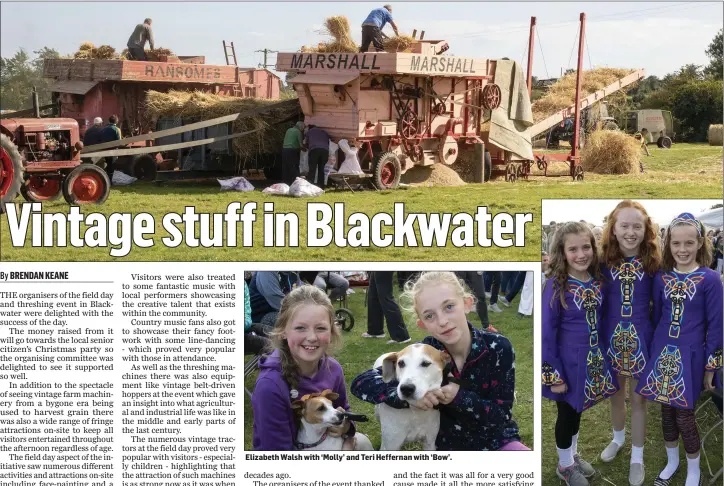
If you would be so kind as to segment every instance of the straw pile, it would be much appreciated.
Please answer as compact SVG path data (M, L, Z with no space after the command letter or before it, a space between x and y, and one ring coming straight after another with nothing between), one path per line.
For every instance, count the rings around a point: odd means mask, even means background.
M719 124L717 125L710 125L708 131L708 141L711 146L722 146L724 143L724 125Z
M228 97L198 91L190 92L172 90L167 93L148 91L146 95L146 112L151 118L156 119L163 117L206 120L253 109L264 105L276 103L278 101L265 99ZM298 106L275 109L260 116L234 121L233 132L238 133L263 128L263 130L246 136L233 139L233 149L236 154L245 159L252 159L258 155L278 152L281 148L286 130L292 126L296 120L275 125L274 123L294 116L299 110Z
M457 172L450 167L443 164L434 164L436 165L425 167L413 167L401 176L401 182L409 185L421 187L456 187L466 185L466 182L461 179Z
M344 16L333 16L326 19L320 33L331 37L332 39L328 41L319 43L315 46L302 46L301 52L308 53L320 53L335 52L358 53L361 47L353 40L348 19ZM383 45L386 52L409 52L414 40L411 36L401 35L384 39Z
M550 87L548 91L543 97L532 104L534 122L538 122L567 107L571 106L575 103L576 73L574 72L566 75ZM599 68L583 72L582 90L582 98L600 89L633 72L633 70L627 69Z
M603 130L596 130L589 136L584 147L581 152L581 165L585 171L602 174L636 174L640 172L640 164L642 151L640 143L631 136L619 131Z
M83 42L79 47L78 51L74 53L73 58L78 59L119 59L119 56L114 48L108 45L103 45L96 48L91 42Z
M161 61L161 56L174 56L173 52L169 49L163 48L158 48L154 49L149 49L145 50L145 54L148 61L156 62Z

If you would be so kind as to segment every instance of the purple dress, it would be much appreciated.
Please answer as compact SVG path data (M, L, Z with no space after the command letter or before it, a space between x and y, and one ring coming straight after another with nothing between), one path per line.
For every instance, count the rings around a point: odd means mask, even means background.
M607 350L607 356L613 374L638 380L649 358L648 351L653 334L653 328L650 317L650 305L652 293L653 277L645 272L640 257L626 257L614 266L603 265L601 269L604 276L604 310L601 331Z
M543 396L556 401L565 401L579 413L616 393L617 385L613 379L599 339L599 326L603 297L600 280L591 279L586 283L569 276L568 281L568 289L565 293L566 310L561 304L559 295L554 295L557 285L553 279L547 280L542 299L542 317L543 363L542 368ZM552 393L550 386L563 383L567 384L567 392L563 394Z
M688 273L658 271L655 277L653 290L655 331L652 345L649 350L651 357L644 370L636 392L650 400L682 409L693 409L703 387L704 372L720 369L722 365L722 285L719 275L713 270L703 267Z

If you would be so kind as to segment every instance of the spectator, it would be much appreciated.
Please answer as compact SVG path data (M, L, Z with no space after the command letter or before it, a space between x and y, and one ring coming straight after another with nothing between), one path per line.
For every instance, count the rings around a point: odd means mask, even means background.
M102 125L104 120L100 117L95 117L93 124L90 128L87 129L84 135L83 142L84 146L88 146L97 144L101 143L101 136L103 129Z
M244 315L244 350L245 354L260 354L270 343L268 336L272 328L263 326L259 323L255 324L252 322L249 289L245 280L244 282L244 302L245 306Z
M122 139L121 129L117 126L118 122L118 117L115 115L111 115L108 120L108 124L102 130L100 135L101 143L111 142ZM112 182L115 163L118 157L111 157L107 159L106 166L106 171L111 182Z
M322 189L325 187L324 178L324 169L329 159L329 148L330 138L326 131L314 125L310 125L305 138L305 145L309 150L309 159L308 157L309 169L308 178L309 182L314 182L316 173L316 185Z
M385 338L384 321L386 320L391 339L386 343L391 344L400 344L410 342L410 337L405 325L400 308L393 296L393 272L377 272L370 272L368 296L368 331L361 335L365 338Z
M597 248L601 249L601 242L603 235L603 228L599 226L597 226L592 229L592 231L596 242Z
M253 276L249 285L250 304L251 310L252 322L258 323L267 328L273 328L276 322L281 303L283 299L293 288L299 284L299 278L296 273L290 272L256 272Z
M506 272L508 276L506 284L506 291L505 296L500 296L499 300L504 306L509 307L512 302L523 287L525 279L525 272Z
M542 284L545 285L546 278L546 274L548 271L550 262L550 258L549 254L545 251L544 252L543 250L541 258L542 270L541 276L542 274Z
M346 295L349 288L349 281L337 272L319 272L313 282L315 286L326 292L328 288L332 288L329 294L330 301L334 303L342 298Z
M306 151L303 142L304 122L300 121L287 130L283 141L282 160L282 181L290 186L300 174L300 155L302 150Z
M464 282L472 292L476 299L476 310L480 319L483 330L497 333L498 331L495 327L491 326L489 321L483 273L482 271L472 271L468 272L455 272L456 276Z
M532 271L521 272L524 274L524 283L522 287L520 300L518 310L519 317L527 317L532 316L534 304L534 275Z
M498 271L491 272L485 272L485 275L490 275L490 299L488 309L491 312L499 313L503 311L501 310L497 304L499 297L499 293L501 288L501 284L502 272Z

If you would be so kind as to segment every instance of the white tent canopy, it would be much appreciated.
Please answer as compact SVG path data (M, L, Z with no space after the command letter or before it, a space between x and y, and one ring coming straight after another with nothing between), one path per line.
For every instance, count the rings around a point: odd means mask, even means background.
M708 229L724 229L724 208L718 208L707 211L696 216Z

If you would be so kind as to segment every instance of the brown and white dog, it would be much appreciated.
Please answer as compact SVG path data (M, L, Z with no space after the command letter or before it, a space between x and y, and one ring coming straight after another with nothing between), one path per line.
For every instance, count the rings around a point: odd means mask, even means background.
M305 450L342 450L344 440L341 436L349 429L349 421L345 420L345 414L334 407L333 402L340 396L336 393L327 389L322 392L305 395L300 399L292 403L292 408L300 419L300 425L295 442L296 449ZM355 450L375 450L368 438L363 434L357 432L354 436L356 440Z
M382 367L382 378L386 383L395 380L399 382L397 389L398 398L409 402L421 399L427 392L441 387L445 368L450 361L450 357L446 352L438 350L429 345L419 343L408 346L399 352L384 354L375 361L374 368ZM397 409L383 403L376 406L376 414L381 425L381 450L399 450L407 442L422 442L425 450L434 450L440 423L440 415L437 409L422 410L411 404L409 408Z

